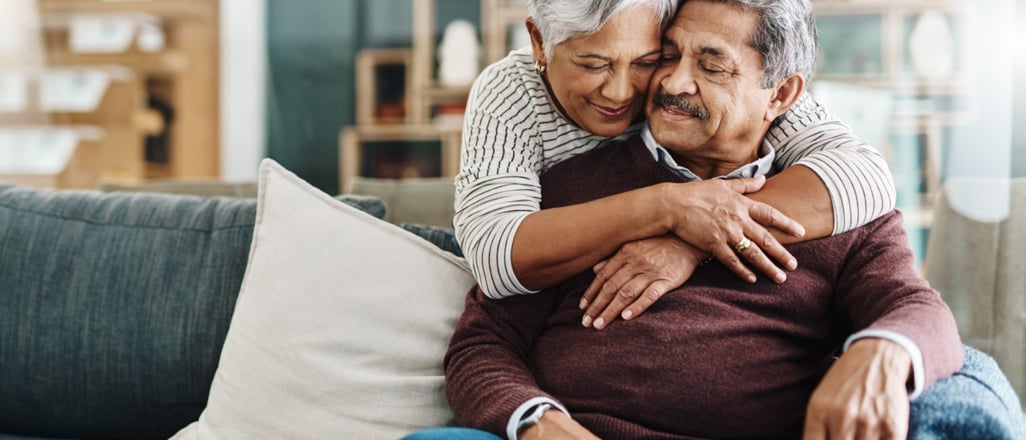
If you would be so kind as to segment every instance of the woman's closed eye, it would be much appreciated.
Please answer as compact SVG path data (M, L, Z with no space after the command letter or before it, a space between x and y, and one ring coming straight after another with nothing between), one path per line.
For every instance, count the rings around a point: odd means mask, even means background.
M589 72L601 72L607 70L609 66L608 64L579 64L577 65Z

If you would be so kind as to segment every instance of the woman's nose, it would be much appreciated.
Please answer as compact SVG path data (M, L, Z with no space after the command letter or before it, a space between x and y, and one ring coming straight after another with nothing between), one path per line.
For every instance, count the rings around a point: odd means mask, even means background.
M611 104L621 105L625 104L633 98L635 92L633 86L630 76L629 71L621 69L612 76L603 86L601 90L602 96L609 100Z

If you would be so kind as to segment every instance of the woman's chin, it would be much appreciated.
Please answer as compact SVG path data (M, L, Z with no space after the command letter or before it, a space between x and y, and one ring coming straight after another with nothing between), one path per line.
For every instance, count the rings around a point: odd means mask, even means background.
M624 133L631 124L631 119L627 116L615 121L591 121L586 125L583 126L584 129L595 135L605 137L615 137Z

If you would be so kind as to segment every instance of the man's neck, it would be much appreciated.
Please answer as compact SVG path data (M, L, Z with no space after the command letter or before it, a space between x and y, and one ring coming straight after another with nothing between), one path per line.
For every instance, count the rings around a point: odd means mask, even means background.
M735 170L753 162L759 158L758 152L759 150L758 144L755 148L751 149L752 153L742 158L700 157L695 154L690 154L685 156L674 153L670 150L671 155L678 164L690 170L701 179L705 180L727 175Z
M680 152L676 153L662 146L655 139L648 125L643 128L641 135L642 142L651 154L653 159L689 181L719 178L753 177L772 173L775 152L772 145L764 139L735 140L732 145L755 145L750 149L730 151L716 146L697 146L684 153Z

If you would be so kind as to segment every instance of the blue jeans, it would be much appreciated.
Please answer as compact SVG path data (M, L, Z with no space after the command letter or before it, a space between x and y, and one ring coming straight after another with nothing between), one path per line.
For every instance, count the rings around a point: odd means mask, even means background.
M950 377L938 381L911 403L909 440L979 439L998 440L1026 440L1026 423L1019 399L1004 375L991 357L969 346L964 346L965 360L962 369ZM500 440L500 438L487 432L460 428L436 428L415 433L402 440Z
M965 361L962 368L952 376L938 381L911 403L909 439L920 440L963 439L1026 439L1026 423L1023 416L1023 409L1015 392L995 361L989 356L969 346L964 346Z
M450 427L448 428L435 428L419 431L402 438L402 440L501 440L503 439L490 433L483 431L466 428L460 428Z

